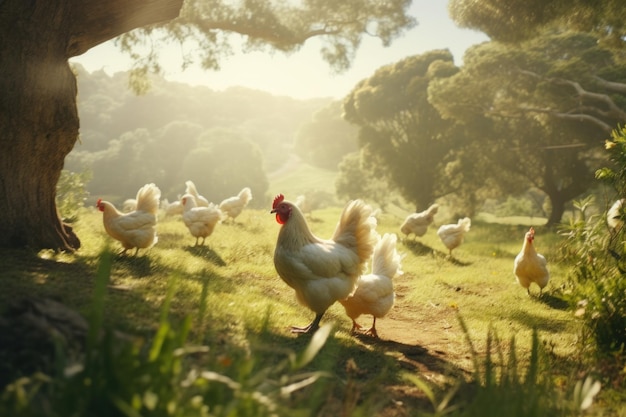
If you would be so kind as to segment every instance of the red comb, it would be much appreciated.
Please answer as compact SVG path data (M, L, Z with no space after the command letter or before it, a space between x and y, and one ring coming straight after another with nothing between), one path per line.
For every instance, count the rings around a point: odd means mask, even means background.
M276 209L277 205L281 203L284 199L284 195L280 194L274 198L273 205L273 209Z
M102 201L102 199L101 198L97 200L96 206L99 206Z

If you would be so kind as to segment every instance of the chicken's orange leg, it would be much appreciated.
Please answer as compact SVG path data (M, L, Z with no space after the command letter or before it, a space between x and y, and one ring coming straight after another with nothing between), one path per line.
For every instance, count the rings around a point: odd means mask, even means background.
M376 317L373 317L373 323L371 328L365 331L365 335L366 334L373 336L371 337L378 338L378 335L375 326L376 321Z
M314 332L319 328L319 324L324 313L325 312L321 313L317 313L313 321L308 325L304 327L300 327L294 326L291 327L291 332L294 333L300 333L298 334L306 333L310 333Z
M351 333L356 333L358 329L359 330L363 328L361 327L363 326L359 325L354 319L352 320L353 324L351 331Z

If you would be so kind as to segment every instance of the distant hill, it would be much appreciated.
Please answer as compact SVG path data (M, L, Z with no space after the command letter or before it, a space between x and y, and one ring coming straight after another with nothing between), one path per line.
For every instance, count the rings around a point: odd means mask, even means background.
M217 184L214 177L209 180L200 175L195 178L186 178L185 172L201 172L200 168L189 171L190 158L208 149L218 140L232 140L249 142L258 148L262 159L260 168L266 174L277 171L290 161L298 129L305 123L310 123L315 113L330 104L331 98L301 100L237 86L224 91L215 91L207 87L171 82L157 76L150 77L152 89L146 95L137 95L128 88L129 75L126 71L110 75L101 70L90 73L77 63L74 67L79 88L77 101L80 120L80 140L66 159L65 169L77 172L93 169L93 179L87 186L89 193L116 194L120 200L133 196L143 181L154 181L163 189L165 197L176 198L186 179L193 179L199 189L212 190L226 187L233 174L224 178L225 184ZM258 192L265 194L261 180ZM258 203L262 203L263 196L258 196ZM239 152L229 158L237 158Z

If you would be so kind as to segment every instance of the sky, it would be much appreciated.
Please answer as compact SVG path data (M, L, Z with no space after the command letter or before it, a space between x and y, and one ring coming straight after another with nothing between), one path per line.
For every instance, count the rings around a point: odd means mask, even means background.
M165 67L165 79L196 85L203 85L218 91L235 86L241 86L299 99L326 97L341 98L348 94L359 81L372 75L379 67L396 62L406 57L437 49L450 49L458 66L462 63L463 52L470 46L488 40L487 36L480 32L457 28L447 14L447 0L414 0L409 13L417 19L418 25L393 42L390 47L384 47L378 38L365 37L358 51L350 69L340 74L335 74L319 54L319 42L312 38L296 53L285 55L279 52L272 55L260 52L237 53L220 61L221 69L217 71L204 70L195 66L181 71L178 59L172 59L173 65ZM112 40L93 48L81 56L72 58L71 62L78 62L89 72L103 70L109 74L130 69L130 60L118 50Z

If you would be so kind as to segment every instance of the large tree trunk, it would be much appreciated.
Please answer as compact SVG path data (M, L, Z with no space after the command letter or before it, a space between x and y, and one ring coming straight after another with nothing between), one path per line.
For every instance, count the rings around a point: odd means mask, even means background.
M78 137L79 121L76 104L76 81L68 63L70 57L83 53L92 47L136 27L171 19L177 16L183 0L113 0L106 2L99 0L0 0L0 193L0 247L23 247L72 251L80 248L80 241L70 227L62 222L56 207L56 187L66 156L72 149Z
M561 194L557 193L557 194L548 195L551 203L551 209L548 220L546 226L550 227L554 227L560 223L564 213L566 201L563 198Z

